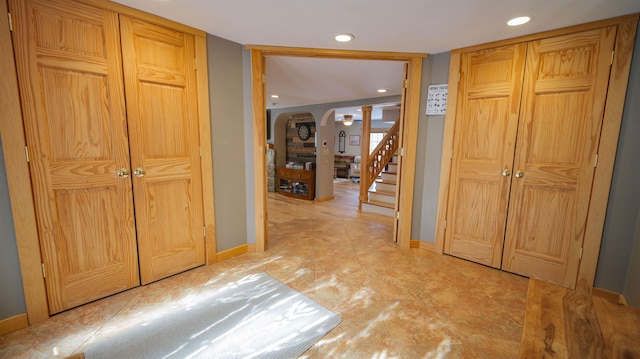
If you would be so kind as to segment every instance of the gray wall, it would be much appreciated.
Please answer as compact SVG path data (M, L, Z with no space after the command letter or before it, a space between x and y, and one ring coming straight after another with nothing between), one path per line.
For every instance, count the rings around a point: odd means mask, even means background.
M626 279L625 289L623 293L630 305L640 308L640 213L639 213L636 224L636 231L635 238Z
M610 194L596 278L596 287L604 288L618 293L633 294L636 306L640 306L640 273L638 269L640 258L639 249L640 245L637 234L639 223L638 219L640 212L640 168L639 164L640 146L640 83L640 35L636 40L625 104ZM635 241L635 252L631 251Z
M349 145L349 135L362 135L362 121L356 121L350 126L344 126L341 121L335 122L334 141L335 141L334 150L335 155L352 156L360 155L361 146L353 146ZM381 120L372 120L371 125L372 132L383 132L393 126L393 123L382 122ZM345 140L345 153L339 153L339 146L338 135L341 130L345 131L346 135Z
M446 84L448 80L450 52L430 56L423 60L423 73L421 91L420 110L416 159L416 171L413 198L412 234L411 238L431 243L435 243L435 232L437 212L437 205L440 175L440 168L444 131L445 115L426 115L426 97L429 85L440 84Z
M245 141L245 132L243 60L243 50L241 45L212 35L207 35L208 60L211 121L211 134L213 157L214 196L217 252L222 251L248 243L247 222L247 207Z
M26 307L22 283L21 273L19 263L17 247L9 194L2 142L0 137L0 320L9 318L16 315L26 313Z
M247 237L247 243L255 244L256 240L255 235L256 231L255 216L255 205L254 196L255 198L254 179L253 128L253 108L251 66L251 52L247 50L243 50L242 56L243 76L244 119L244 140L245 158L246 186L246 205Z

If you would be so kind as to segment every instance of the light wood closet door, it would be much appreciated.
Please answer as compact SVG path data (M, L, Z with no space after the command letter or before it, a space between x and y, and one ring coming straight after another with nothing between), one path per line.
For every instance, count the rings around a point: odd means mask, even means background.
M193 36L130 18L121 15L122 43L132 167L141 280L145 284L203 264L205 260L202 193L195 67L195 53ZM145 171L136 175L136 168Z
M526 50L526 45L519 44L464 54L461 57L461 67L458 97L459 104L456 115L450 191L445 242L445 253L499 268L501 261L511 179L510 173L504 172L512 167L519 113L522 82Z
M129 170L129 156L121 66L118 18L116 14L81 4L55 0L37 1L12 0L10 6L14 20L14 37L24 118L29 148L31 172L50 313L55 313L136 286L139 282L130 177L118 176L118 169Z
M608 86L611 57L616 33L613 27L531 42L529 46L518 140L508 221L503 268L508 271L539 278L574 289L585 230L605 102Z

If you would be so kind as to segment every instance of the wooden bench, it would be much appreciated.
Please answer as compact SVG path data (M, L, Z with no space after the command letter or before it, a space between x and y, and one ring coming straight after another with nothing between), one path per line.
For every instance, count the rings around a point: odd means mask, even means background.
M623 300L609 300L616 297L605 298L593 295L589 295L530 278L520 354L521 358L640 358L640 309L625 305Z

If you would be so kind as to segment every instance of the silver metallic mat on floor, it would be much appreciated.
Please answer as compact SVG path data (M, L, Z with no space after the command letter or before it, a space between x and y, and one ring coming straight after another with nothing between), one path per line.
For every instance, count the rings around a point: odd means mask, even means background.
M204 294L197 297L193 304L131 328L90 346L84 353L86 359L111 358L273 358L295 358L301 355L317 341L338 325L342 321L341 317L265 273L260 273L232 282L209 295Z

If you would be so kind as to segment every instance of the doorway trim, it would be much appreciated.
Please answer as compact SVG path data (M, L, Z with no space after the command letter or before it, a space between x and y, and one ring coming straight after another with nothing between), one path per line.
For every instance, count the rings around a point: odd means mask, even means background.
M303 57L360 60L380 60L404 62L408 64L409 75L404 86L407 90L404 125L400 143L404 166L400 167L400 192L398 198L398 209L399 221L397 231L397 241L401 248L409 248L411 237L412 213L419 112L419 108L422 73L422 63L427 54L366 51L283 47L248 45L246 49L251 51L251 64L253 119L253 132L255 224L255 251L260 252L264 251L267 240L267 190L266 167L266 70L265 65L267 56Z

